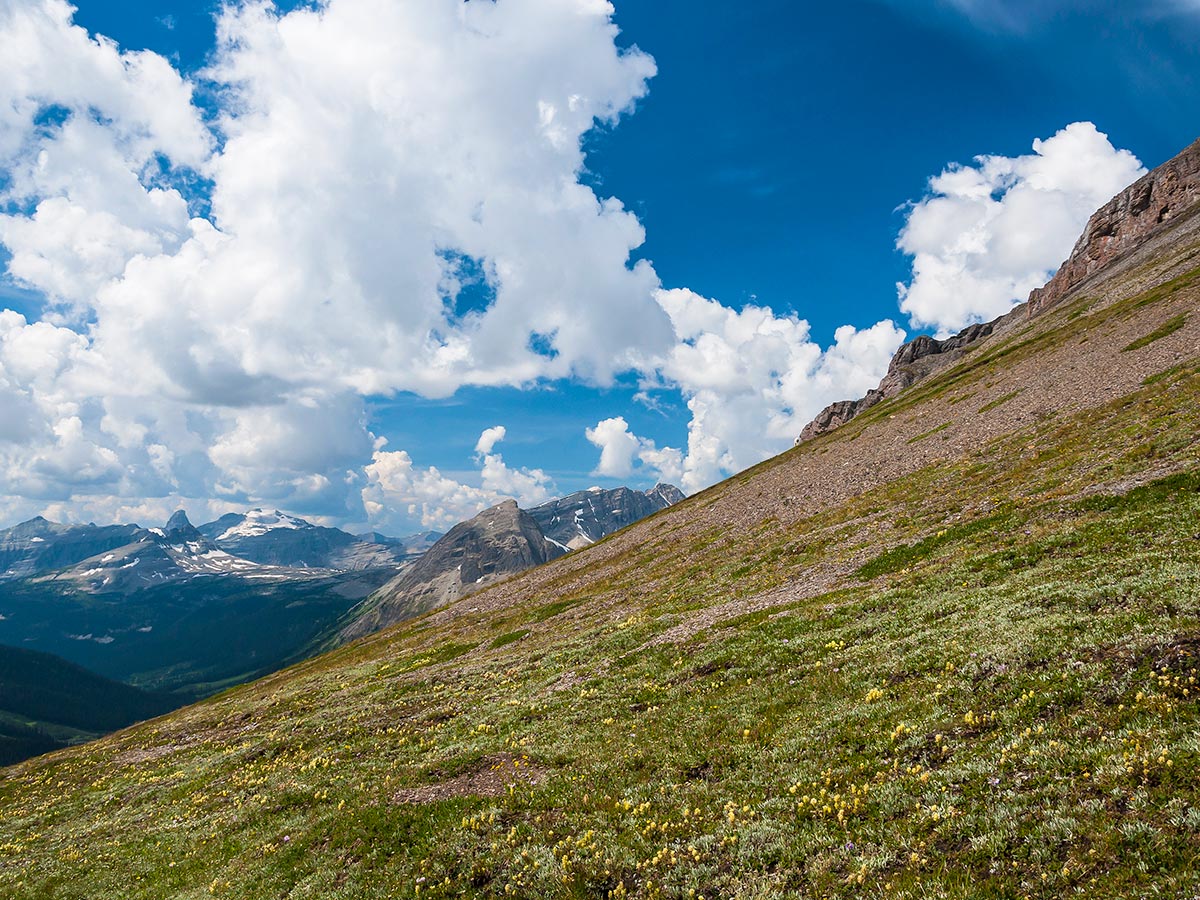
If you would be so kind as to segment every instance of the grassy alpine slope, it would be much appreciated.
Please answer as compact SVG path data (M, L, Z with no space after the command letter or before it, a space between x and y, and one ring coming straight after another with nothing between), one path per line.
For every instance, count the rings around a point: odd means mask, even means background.
M0 773L0 896L15 898L743 897L1193 897L1200 894L1200 723L1196 702L1200 647L1200 254L1194 236L1159 245L1030 323L1017 323L946 370L846 425L597 544L436 612L174 714Z

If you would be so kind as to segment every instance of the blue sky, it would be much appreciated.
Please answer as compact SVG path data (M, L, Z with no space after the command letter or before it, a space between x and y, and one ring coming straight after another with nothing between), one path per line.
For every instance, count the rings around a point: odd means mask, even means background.
M945 332L1001 311L1056 264L1001 252L965 257L951 245L963 220L997 248L1031 223L1016 213L1021 190L1045 203L1043 244L1069 247L1089 211L1140 171L1170 157L1200 134L1196 78L1200 10L1186 3L764 2L746 4L615 2L615 40L596 4L582 0L586 29L535 0L498 0L509 30L476 52L497 64L519 59L521 72L499 86L456 59L450 0L389 23L398 54L445 46L463 112L439 96L387 141L413 141L411 154L380 155L378 124L340 116L334 83L344 72L347 111L365 88L396 77L407 110L424 102L419 78L443 65L367 73L372 0L331 0L339 15L286 16L297 3L222 20L241 43L217 48L214 4L79 2L72 22L128 51L147 49L165 58L184 87L139 77L129 65L92 99L74 82L40 89L33 74L23 83L33 105L100 110L100 127L77 137L110 145L147 193L136 200L106 196L68 154L66 137L25 128L5 164L5 204L14 219L58 198L93 214L106 203L142 237L112 237L126 254L161 258L162 273L82 271L79 247L61 247L63 228L0 230L5 259L25 260L0 283L0 304L25 315L20 341L53 343L63 376L53 387L21 375L21 357L8 362L8 468L35 486L8 504L8 518L45 511L60 518L151 518L180 502L198 518L243 505L273 504L328 521L398 530L444 524L506 490L528 500L598 484L647 486L666 474L694 489L780 449L816 408L871 385L903 332ZM575 222L575 199L536 220L478 235L467 219L429 223L396 199L363 223L350 205L325 207L327 231L271 233L270 209L284 219L384 180L417 208L427 193L481 208L556 166L599 199L622 203ZM530 293L496 305L495 334L520 334L533 352L518 359L462 315L420 335L426 319L386 312L425 282L403 280L429 260L407 230L471 248L483 277L509 286L528 262ZM230 279L223 294L206 294L217 277L179 274L189 237L181 210L143 204L154 188L178 193L196 214L248 246L235 263L196 263ZM422 151L421 128L441 129L426 142L483 134L471 153L504 158L480 167L491 183L467 188ZM83 392L84 375L159 343L172 348L136 367L145 384ZM432 380L396 360L441 339L450 354L461 326L471 360ZM310 195L292 127L282 114L331 87L311 118L314 195ZM993 201L1015 200L969 219L979 200L936 178L954 163L977 169ZM542 145L470 101L482 91L492 107L539 108ZM323 82L294 96L281 76L312 52L332 58ZM237 273L275 252L286 264L236 303ZM41 140L68 161L60 178L29 174ZM167 119L147 112L191 89L192 113ZM290 308L287 294L328 276L333 287ZM152 176L136 145L149 132L164 173ZM595 105L601 124L570 122L578 96ZM72 23L58 20L38 33L48 54ZM233 319L193 331L169 323L211 317L219 309ZM53 18L53 0L22 0L13 9ZM378 327L361 334L344 320L382 309ZM304 35L289 59L264 35ZM300 253L308 280L290 283L287 252ZM1030 149L1073 123L1088 123L1039 152ZM101 302L87 296L112 277L123 283ZM327 325L301 331L298 322L324 308ZM769 361L745 371L729 361L760 354ZM108 74L98 49L70 45ZM279 166L281 186L252 184ZM481 433L500 424L504 436L481 444ZM650 302L653 289L689 291ZM295 321L298 335L271 345ZM241 154L223 153L233 134Z

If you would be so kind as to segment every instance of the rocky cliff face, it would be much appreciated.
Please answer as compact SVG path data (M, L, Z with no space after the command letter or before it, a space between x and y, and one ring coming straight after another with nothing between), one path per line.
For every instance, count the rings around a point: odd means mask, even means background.
M455 600L511 574L528 569L562 555L565 549L546 539L533 517L517 507L516 501L508 500L451 529L410 568L377 591L364 605L340 634L341 639L351 640Z
M972 325L952 337L942 340L922 335L900 347L889 365L888 372L878 387L859 400L839 401L827 407L804 428L797 440L797 444L816 438L841 426L854 417L884 400L896 396L903 390L940 368L960 358L965 348L991 335L1002 319L995 322Z
M529 512L547 538L565 550L579 549L685 498L682 492L673 485L660 484L646 493L624 487L608 490L596 488L571 494L533 508Z
M1026 311L1030 317L1037 315L1058 302L1078 285L1128 251L1144 242L1150 234L1200 201L1200 139L1176 157L1153 170L1103 206L1092 217L1070 256L1047 285L1031 292Z

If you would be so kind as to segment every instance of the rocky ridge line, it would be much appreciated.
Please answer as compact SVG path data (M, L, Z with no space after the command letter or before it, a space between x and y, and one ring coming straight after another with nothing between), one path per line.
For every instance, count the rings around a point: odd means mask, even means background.
M802 431L795 443L799 444L834 430L856 416L886 399L892 398L908 387L940 368L962 357L963 349L992 334L1000 319L995 322L971 325L952 337L940 340L925 335L921 335L900 347L891 360L887 373L877 388L870 391L861 399L838 401L826 407Z
M838 401L826 407L802 430L795 443L801 444L834 430L860 414L960 358L965 348L1004 329L1018 318L1032 319L1054 306L1092 276L1111 265L1128 252L1142 245L1155 231L1165 227L1200 202L1200 139L1179 154L1133 183L1094 213L1072 252L1048 283L1032 291L1027 301L992 322L972 325L944 341L921 335L898 348L880 385L861 399Z
M1140 245L1154 231L1177 217L1200 200L1200 139L1177 156L1153 170L1120 193L1094 213L1071 254L1046 285L1031 292L1026 309L1029 317L1036 316L1059 302L1078 285L1128 251Z

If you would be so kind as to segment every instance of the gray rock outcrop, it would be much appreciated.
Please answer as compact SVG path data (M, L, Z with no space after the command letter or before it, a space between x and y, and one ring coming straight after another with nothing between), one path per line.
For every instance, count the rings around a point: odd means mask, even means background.
M940 340L923 334L901 346L894 355L887 372L877 388L870 391L862 399L838 401L825 408L804 428L795 443L799 444L832 431L884 400L889 399L936 370L960 358L965 349L993 333L1003 318L994 322L973 324L953 336Z
M517 572L523 571L562 555L566 550L546 539L532 515L518 508L515 501L507 500L454 527L408 569L381 588L367 600L340 634L342 640L351 640L450 602Z
M1032 318L1059 302L1077 286L1127 252L1142 244L1152 233L1200 202L1200 139L1174 158L1151 171L1100 208L1091 218L1069 257L1046 285L1033 291L1028 299L1027 314Z
M651 491L643 492L624 487L608 490L597 488L577 492L530 509L529 512L547 538L565 550L585 547L628 525L684 499L682 492L673 485L659 483Z

